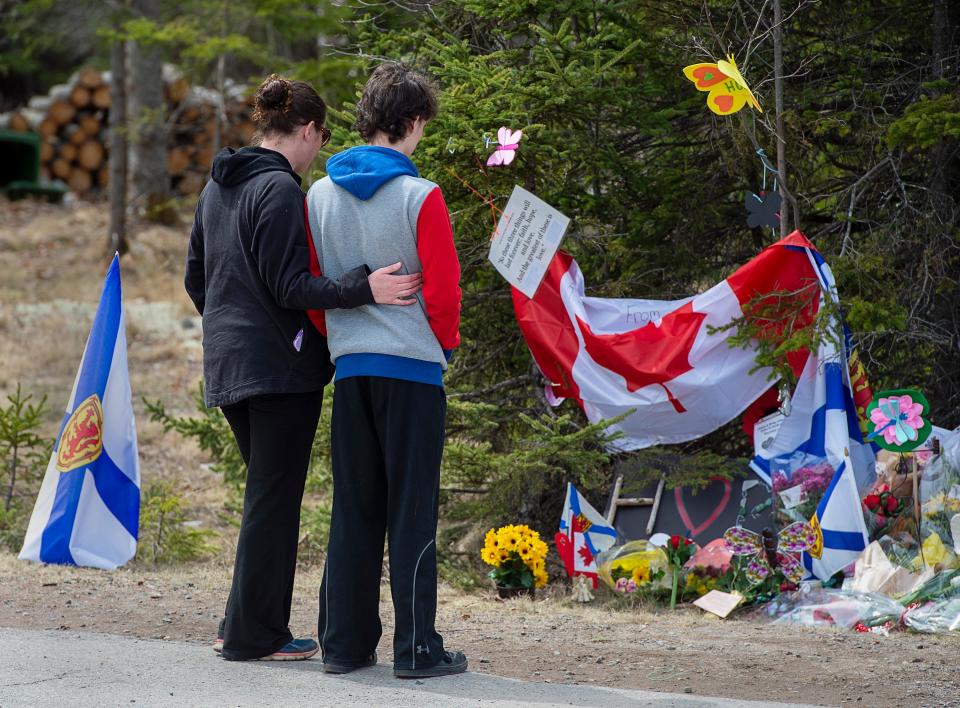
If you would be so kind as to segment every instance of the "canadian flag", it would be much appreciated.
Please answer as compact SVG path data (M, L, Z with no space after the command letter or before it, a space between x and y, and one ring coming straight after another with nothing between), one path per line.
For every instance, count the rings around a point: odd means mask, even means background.
M614 545L617 539L617 532L595 508L583 497L572 483L568 483L564 507L555 539L558 553L564 564L569 577L584 575L591 579L594 589L598 584L598 570L595 556Z
M784 291L808 294L818 281L817 265L810 255L816 248L797 230L789 236L767 248L720 283L701 294L680 300L670 301L586 297L583 275L570 254L557 252L540 286L532 300L514 288L513 299L518 323L537 364L549 383L546 394L555 404L565 398L575 399L592 422L609 419L632 410L629 416L610 428L624 434L611 445L625 451L666 443L676 443L702 437L740 415L772 388L768 368L750 372L755 366L754 351L728 346L729 332L710 332L743 315L743 306L758 296ZM790 363L798 374L804 369L809 353L792 354ZM819 297L811 297L802 315L813 318L819 306Z

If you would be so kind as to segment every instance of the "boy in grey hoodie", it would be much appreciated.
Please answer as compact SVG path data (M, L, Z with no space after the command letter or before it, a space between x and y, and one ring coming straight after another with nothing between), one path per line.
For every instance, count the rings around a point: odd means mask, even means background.
M468 664L463 652L447 652L435 627L437 579L435 542L446 406L442 377L452 350L459 344L460 270L445 202L437 185L420 177L410 157L438 108L432 86L421 76L397 63L380 65L370 77L358 107L357 129L369 144L342 151L327 161L328 176L312 186L307 197L308 223L324 276L335 279L359 261L372 267L402 261L404 273L423 272L418 307L365 307L325 312L328 343L336 368L332 436L334 495L328 552L320 597L319 634L326 672L343 673L376 663L375 649L382 633L378 609L385 532L389 538L391 588L395 612L394 673L400 677L426 677L463 672Z

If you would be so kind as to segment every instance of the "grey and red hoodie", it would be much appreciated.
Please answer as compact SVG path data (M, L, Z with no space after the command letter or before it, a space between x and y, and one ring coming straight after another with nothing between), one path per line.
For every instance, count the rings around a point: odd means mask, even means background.
M371 270L402 262L400 273L422 272L423 283L417 306L364 306L348 310L331 310L325 313L328 343L338 379L356 376L379 376L442 386L442 375L451 351L460 343L459 326L461 304L460 271L449 216L439 186L420 177L414 163L400 151L378 146L357 146L331 157L327 163L328 176L314 184L307 193L307 220L322 274L335 280L358 263L365 263Z

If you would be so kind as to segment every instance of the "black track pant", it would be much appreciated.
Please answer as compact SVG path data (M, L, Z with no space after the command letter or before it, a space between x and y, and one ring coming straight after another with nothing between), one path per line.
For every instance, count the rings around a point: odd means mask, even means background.
M442 387L408 381L376 377L351 377L335 383L332 435L334 494L328 553L320 592L319 637L325 659L341 663L360 663L374 651L383 632L378 612L385 532L389 540L390 581L395 615L394 668L424 668L438 663L444 650L442 639L435 629L437 594L436 537L440 468L445 432L446 398Z
M310 455L322 405L322 391L306 393L254 396L222 409L232 429L247 469L243 516L239 535L233 580L223 624L223 657L230 660L252 659L272 654L292 639L289 624L298 542L300 510Z

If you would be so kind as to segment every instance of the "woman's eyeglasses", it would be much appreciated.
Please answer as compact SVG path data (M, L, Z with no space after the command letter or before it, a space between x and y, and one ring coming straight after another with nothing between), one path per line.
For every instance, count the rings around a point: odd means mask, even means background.
M321 136L321 148L326 145L329 141L331 137L331 131L324 126L322 126L317 129Z

